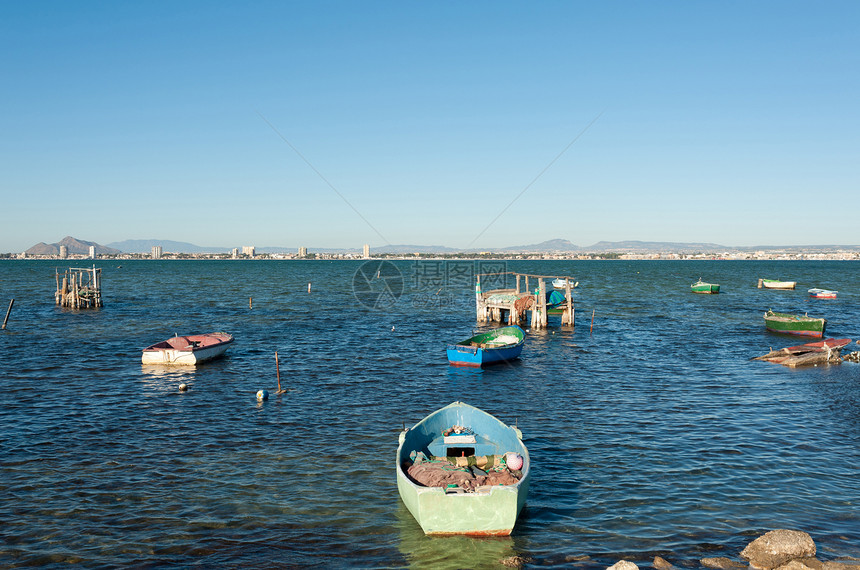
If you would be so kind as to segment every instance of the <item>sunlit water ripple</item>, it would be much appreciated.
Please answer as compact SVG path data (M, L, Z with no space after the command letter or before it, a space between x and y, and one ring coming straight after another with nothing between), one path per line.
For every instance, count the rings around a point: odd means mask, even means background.
M448 367L443 346L477 331L472 290L458 282L421 282L427 272L409 262L396 262L407 283L404 295L373 311L356 302L353 281L361 262L295 261L102 261L106 306L98 311L67 311L53 306L55 262L0 261L0 304L16 298L8 327L0 340L0 565L181 566L495 567L508 555L529 558L534 566L578 565L603 568L623 557L646 565L658 554L683 567L704 556L734 556L754 537L773 528L796 528L812 533L822 558L860 554L860 477L860 364L794 369L748 360L773 348L800 342L765 332L761 315L768 308L828 317L829 336L859 338L860 314L857 262L507 262L507 270L576 276L576 330L552 322L548 331L530 331L521 361L480 371ZM511 537L491 540L425 537L398 498L393 470L398 431L455 399L471 403L522 429L533 460L529 500ZM170 335L217 330L232 332L237 340L224 359L188 370L141 366L140 349ZM754 288L759 276L798 280L798 291L765 291ZM692 295L688 285L700 276L723 285L720 295ZM804 291L813 285L840 290L836 301L809 300ZM285 394L276 396L276 350ZM264 387L273 395L260 404L253 395Z

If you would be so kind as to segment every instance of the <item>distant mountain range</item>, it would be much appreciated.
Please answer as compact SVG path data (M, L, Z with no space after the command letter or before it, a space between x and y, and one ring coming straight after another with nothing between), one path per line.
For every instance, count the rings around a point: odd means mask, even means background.
M584 247L578 246L565 239L554 239L535 244L510 246L500 248L484 249L479 248L461 249L443 246L403 245L388 245L371 249L371 253L395 255L420 253L425 254L450 254L483 252L509 254L518 253L602 253L610 252L621 253L719 253L731 251L753 251L820 252L838 250L860 251L859 245L763 246L732 247L711 243L624 241L615 242L603 241ZM233 247L199 246L191 243L157 239L129 240L111 243L106 246L68 236L56 244L38 243L24 253L35 255L59 255L61 245L66 245L70 254L89 254L89 246L95 246L97 254L112 255L123 253L150 253L153 246L160 245L165 253L228 253ZM308 253L359 253L360 248L308 248ZM257 253L294 253L298 251L298 247L257 247Z
M60 246L66 246L69 254L79 254L88 255L90 246L95 246L95 250L96 254L111 255L122 254L121 250L101 245L94 242L79 240L70 236L67 236L59 242L52 244L48 244L41 242L28 249L25 253L29 255L60 255Z
M118 242L111 242L108 246L119 250L125 253L150 253L153 246L161 246L164 252L181 253L229 253L232 247L205 247L185 242L181 242L168 240L148 239L139 239L137 240L126 240Z

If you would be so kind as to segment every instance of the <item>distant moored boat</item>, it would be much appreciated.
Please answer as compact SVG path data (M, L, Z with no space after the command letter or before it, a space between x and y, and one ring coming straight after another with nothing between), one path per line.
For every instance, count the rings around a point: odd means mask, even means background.
M693 293L714 294L719 293L720 288L720 284L715 284L703 282L703 281L700 277L697 282L691 285L691 290Z
M759 288L774 289L791 290L795 289L796 285L796 281L783 281L771 279L759 279Z
M233 336L227 333L216 332L203 334L182 336L178 335L150 346L142 351L142 364L195 365L213 359L222 355L233 341Z
M819 288L813 288L808 290L808 292L811 298L830 299L837 299L837 291L821 289Z
M769 310L764 314L764 318L767 330L773 332L818 338L822 338L826 327L826 320L823 318L814 318L807 315L801 316L776 312Z

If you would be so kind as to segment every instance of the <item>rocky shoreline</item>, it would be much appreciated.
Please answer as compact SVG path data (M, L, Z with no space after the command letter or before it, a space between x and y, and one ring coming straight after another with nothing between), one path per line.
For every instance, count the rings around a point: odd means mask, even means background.
M816 558L816 546L811 536L807 532L783 529L768 532L749 543L739 554L737 559L725 557L706 557L699 560L699 567L720 570L739 570L743 569L766 570L860 570L860 558L849 556L843 556L824 561ZM693 567L688 560L677 566L660 556L655 556L650 566L659 570L676 570ZM503 566L521 568L532 561L527 557L511 556L499 561ZM628 560L621 560L606 569L609 570L639 570L640 566ZM572 568L578 565L594 567L594 560L587 556L569 559Z

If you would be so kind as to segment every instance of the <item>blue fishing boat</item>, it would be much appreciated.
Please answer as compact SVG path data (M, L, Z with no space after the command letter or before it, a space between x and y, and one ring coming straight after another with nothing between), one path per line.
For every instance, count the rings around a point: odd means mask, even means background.
M400 498L427 535L507 536L511 533L528 494L530 459L519 429L507 425L488 413L462 402L454 402L431 414L400 435L396 458L397 484Z
M479 334L455 344L447 345L447 357L450 364L456 365L478 367L489 364L513 360L519 357L524 346L525 332L518 326L514 325L499 328L489 332Z

